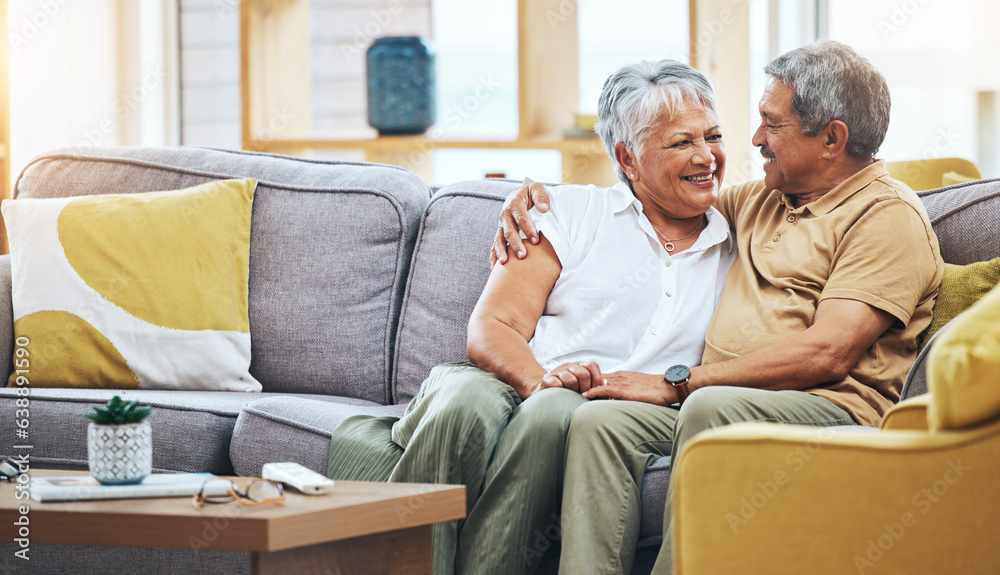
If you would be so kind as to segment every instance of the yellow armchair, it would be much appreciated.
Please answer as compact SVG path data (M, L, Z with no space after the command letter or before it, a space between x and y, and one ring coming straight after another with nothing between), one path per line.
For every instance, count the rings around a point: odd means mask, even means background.
M929 430L927 417L931 398L929 394L923 394L907 400L903 400L886 413L880 426L882 430Z
M742 424L707 432L688 446L674 476L674 558L676 575L744 573L793 574L947 574L1000 574L1000 420L975 429L935 434L920 431L836 432L772 424Z
M879 431L824 429L761 423L736 425L712 430L696 437L686 448L672 476L674 571L678 575L746 573L791 574L1000 574L1000 286L948 327L931 350L928 375L930 393L901 403L888 413Z
M886 168L890 176L905 183L915 191L923 191L972 180L977 180L982 178L980 171L974 163L962 158L932 158L921 160L886 162Z

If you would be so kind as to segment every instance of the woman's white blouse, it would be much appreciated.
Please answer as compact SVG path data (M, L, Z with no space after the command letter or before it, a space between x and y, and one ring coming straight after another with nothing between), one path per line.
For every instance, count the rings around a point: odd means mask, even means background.
M660 243L639 202L624 183L610 188L570 185L548 188L551 209L545 214L532 209L530 214L535 225L553 246L562 268L529 344L537 361L548 370L568 361L596 361L603 372L622 371L661 373L674 364L698 365L701 361L705 334L728 272L736 257L736 245L726 219L713 207L707 212L708 224L692 247L671 256Z

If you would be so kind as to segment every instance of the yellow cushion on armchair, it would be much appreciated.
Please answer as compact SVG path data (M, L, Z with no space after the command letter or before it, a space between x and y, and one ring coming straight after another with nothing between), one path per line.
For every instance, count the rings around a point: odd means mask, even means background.
M955 320L937 340L929 355L928 384L932 399L928 416L931 430L946 430L970 427L1000 417L1000 286L996 286L964 314Z

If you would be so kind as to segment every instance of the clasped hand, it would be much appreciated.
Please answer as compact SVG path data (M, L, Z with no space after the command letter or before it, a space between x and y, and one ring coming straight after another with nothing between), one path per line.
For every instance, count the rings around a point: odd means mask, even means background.
M626 371L621 371L602 374L597 362L568 362L560 365L548 372L534 390L536 392L542 389L560 387L578 392L588 399L616 399L636 401L662 405L669 405L677 401L676 391L663 380L662 376Z

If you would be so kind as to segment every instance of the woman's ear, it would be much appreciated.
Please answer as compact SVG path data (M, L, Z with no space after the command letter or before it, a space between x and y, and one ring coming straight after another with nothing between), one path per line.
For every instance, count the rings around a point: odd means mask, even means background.
M638 163L636 156L631 151L627 149L624 143L617 143L614 148L615 158L617 162L630 181L636 179Z

